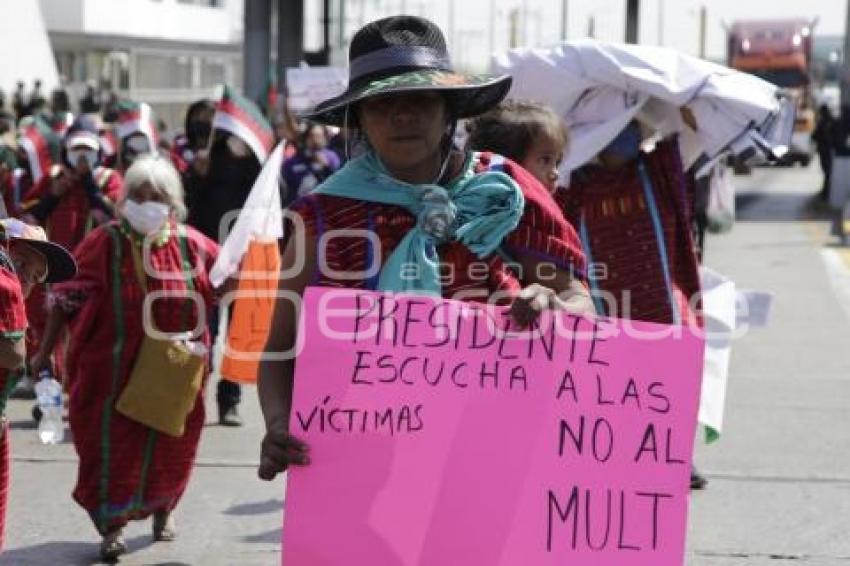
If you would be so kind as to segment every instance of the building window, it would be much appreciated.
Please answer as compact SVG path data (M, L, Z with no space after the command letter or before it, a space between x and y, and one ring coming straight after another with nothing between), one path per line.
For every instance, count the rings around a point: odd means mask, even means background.
M201 88L208 88L213 87L227 82L227 63L224 59L211 57L204 57L201 61Z
M191 57L183 55L169 56L146 53L139 53L136 57L135 81L133 86L144 89L189 89L193 87L193 62Z

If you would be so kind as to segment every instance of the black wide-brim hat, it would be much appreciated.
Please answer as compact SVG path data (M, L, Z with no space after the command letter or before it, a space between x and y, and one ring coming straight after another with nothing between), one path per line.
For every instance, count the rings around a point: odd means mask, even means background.
M302 118L335 126L345 126L345 110L352 104L369 97L386 94L425 90L438 90L445 95L455 118L466 118L482 114L502 101L509 91L512 80L510 76L471 75L454 72L442 33L436 25L423 18L412 16L394 16L369 23L359 30L352 39L349 51L349 82L345 92L318 104L313 111L303 114Z

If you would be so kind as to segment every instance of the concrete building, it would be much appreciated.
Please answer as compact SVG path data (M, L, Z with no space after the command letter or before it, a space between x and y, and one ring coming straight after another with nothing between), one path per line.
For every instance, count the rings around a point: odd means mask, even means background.
M225 82L242 87L242 46L243 0L63 0L39 0L44 20L59 72L68 79L73 96L81 97L87 80L111 87L119 96L150 103L158 116L172 128L181 126L186 105L193 100L213 94L215 87Z

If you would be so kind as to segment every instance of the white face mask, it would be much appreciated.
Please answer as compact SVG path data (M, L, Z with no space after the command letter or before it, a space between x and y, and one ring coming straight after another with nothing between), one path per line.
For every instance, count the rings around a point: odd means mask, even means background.
M73 149L68 151L68 159L72 166L76 167L81 157L85 159L90 167L94 167L96 165L98 157L98 152L93 150L85 149Z
M122 210L123 217L127 220L134 230L143 235L147 235L156 232L164 225L168 218L170 213L170 207L166 204L157 202L149 201L140 204L128 198L124 204Z

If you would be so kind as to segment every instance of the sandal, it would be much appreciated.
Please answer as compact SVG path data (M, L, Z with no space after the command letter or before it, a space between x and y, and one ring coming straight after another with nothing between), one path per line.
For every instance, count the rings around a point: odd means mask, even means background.
M119 556L127 552L127 547L123 537L123 529L116 529L103 537L100 547L100 556L103 561L108 562L117 560Z
M174 520L170 512L162 511L154 512L153 521L153 540L159 542L169 542L175 540L177 534Z

